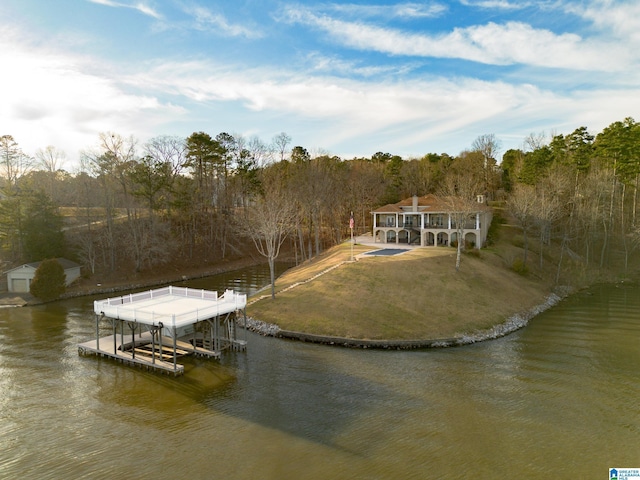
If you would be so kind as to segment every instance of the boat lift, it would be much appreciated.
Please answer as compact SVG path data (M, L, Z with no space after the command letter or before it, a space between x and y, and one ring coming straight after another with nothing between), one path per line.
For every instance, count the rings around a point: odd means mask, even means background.
M96 321L96 339L79 345L79 354L114 358L121 362L179 375L184 373L184 366L177 362L179 357L192 354L214 358L220 358L222 352L230 349L238 351L246 349L246 337L238 340L236 319L242 314L246 326L246 310L247 296L227 289L220 297L217 292L172 286L153 290L95 301L94 310ZM107 318L111 323L112 335L100 337L100 323Z

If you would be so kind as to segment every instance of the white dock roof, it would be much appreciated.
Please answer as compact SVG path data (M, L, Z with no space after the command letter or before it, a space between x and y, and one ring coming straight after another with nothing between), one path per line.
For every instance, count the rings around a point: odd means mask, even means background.
M246 305L246 294L238 294L231 290L227 290L219 298L217 292L193 289L182 287L169 286L163 288L96 301L94 301L94 312L99 315L103 313L106 317L156 326L161 323L166 327L172 326L181 327L221 315L243 309Z

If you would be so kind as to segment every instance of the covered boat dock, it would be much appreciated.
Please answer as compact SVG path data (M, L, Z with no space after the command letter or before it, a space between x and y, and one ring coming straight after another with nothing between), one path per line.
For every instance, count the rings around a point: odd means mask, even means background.
M184 366L178 363L178 358L187 355L195 355L218 358L225 349L244 350L246 346L246 339L238 339L236 319L241 314L246 322L246 295L227 290L219 297L217 292L169 286L163 288L101 300L94 302L96 329L96 339L78 345L79 353L85 355L95 355L112 358L127 364L178 375L184 374ZM100 324L106 320L110 322L112 335L100 337Z

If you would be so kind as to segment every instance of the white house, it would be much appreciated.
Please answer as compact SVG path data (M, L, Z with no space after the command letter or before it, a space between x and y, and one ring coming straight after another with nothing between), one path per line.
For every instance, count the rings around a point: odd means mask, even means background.
M446 200L430 194L422 197L415 196L397 203L384 206L373 211L373 236L376 243L412 244L418 246L445 246L457 241L458 229L455 221L460 217L452 207L456 202ZM484 199L480 195L472 213L467 214L462 230L463 241L468 248L471 244L479 249L485 244L489 227L492 219L492 209L484 204Z
M7 278L8 292L27 293L30 291L30 285L41 262L34 262L22 265L6 272ZM81 276L80 265L72 261L62 258L55 259L62 265L66 276L66 285L68 286Z

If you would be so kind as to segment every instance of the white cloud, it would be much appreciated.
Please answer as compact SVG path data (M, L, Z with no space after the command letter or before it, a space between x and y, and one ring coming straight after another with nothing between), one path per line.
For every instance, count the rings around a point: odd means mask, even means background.
M403 155L440 151L456 154L466 146L459 143L461 136L471 140L481 133L494 133L500 137L522 139L531 131L531 124L540 124L542 129L572 130L586 123L593 132L640 109L640 93L635 85L563 94L550 92L532 85L458 78L429 77L400 80L380 80L384 72L378 71L375 77L362 74L362 80L341 78L323 73L357 69L358 65L319 55L308 58L318 68L302 73L272 68L248 69L244 66L220 65L211 61L170 62L163 60L136 66L137 72L119 76L120 67L58 52L15 37L14 32L2 31L0 37L0 63L12 74L3 76L4 87L0 92L0 134L12 134L27 154L51 144L66 151L71 160L81 150L95 144L99 132L112 131L145 139L160 133L183 134L172 127L177 122L190 131L211 128L210 123L197 124L214 109L223 129L260 131L268 138L276 131L284 130L295 136L297 143L311 147L322 147L341 155L349 153L363 155L362 146ZM193 121L197 111L202 113L201 120Z
M299 8L287 10L285 17L288 21L312 26L328 33L332 40L354 49L382 52L393 55L460 59L495 65L522 64L553 68L605 71L625 69L637 61L632 52L619 43L584 39L573 33L556 34L548 30L537 29L520 22L510 22L503 24L489 23L485 25L457 28L450 32L437 35L410 32L375 26L359 22L347 22Z
M394 75L405 75L410 73L421 66L418 64L409 63L398 65L366 64L355 61L348 61L335 56L328 56L318 52L310 52L305 59L305 67L314 73L323 74L331 74L340 76L359 77L367 78Z
M432 151L456 154L465 147L460 138L470 142L480 134L493 133L504 139L517 139L518 145L504 141L504 149L518 146L530 131L543 129L569 133L585 123L593 133L640 110L640 88L625 75L599 73L603 87L587 91L555 92L523 82L485 81L462 77L404 76L394 69L415 67L414 58L403 67L362 63L320 53L306 56L307 68L296 72L281 66L248 69L245 65L223 65L211 60L178 62L161 59L133 66L125 75L126 66L64 53L34 42L13 31L0 29L0 63L3 67L3 88L0 92L0 135L12 134L27 154L51 144L66 151L71 161L78 150L95 144L99 132L112 131L144 139L163 133L180 135L194 131L251 131L265 138L286 130L300 146L325 148L339 155L363 155L382 150L401 155L419 155ZM528 45L539 32L521 23L455 30L440 37L425 37L446 56L468 54L503 62L512 60L535 63L527 55L572 55L584 40L576 36L539 35L538 44ZM544 50L560 37L566 44L565 49L553 54ZM580 85L580 71L561 77L571 85ZM404 41L401 51L416 48L402 32L391 31ZM531 68L533 74L551 77L546 70ZM344 78L358 71L358 78ZM359 24L344 24L357 29ZM554 84L550 77L544 84Z
M193 17L195 21L195 28L205 31L209 31L220 34L224 36L239 37L244 37L252 39L259 38L263 35L256 28L249 28L243 25L235 24L231 23L226 17L219 13L215 13L205 7L195 6L186 9L185 12Z
M154 18L158 20L162 18L162 15L146 4L142 2L138 2L133 4L127 3L118 2L111 0L87 0L88 2L105 6L117 8L127 8L136 10L143 14Z
M522 1L518 1L517 3L511 2L507 0L460 0L461 4L466 6L471 7L486 9L509 10L517 10L525 8L530 6L532 2Z
M381 17L387 19L391 18L410 19L432 18L437 17L447 10L447 6L440 3L403 3L392 5L371 5L349 4L341 4L335 3L330 5L327 9L333 11L353 16L362 17Z
M587 5L570 3L566 7L567 11L587 20L593 23L596 27L606 31L612 36L633 42L637 46L640 41L640 3L636 1L626 2L622 1L600 0L596 0Z
M130 78L130 82L135 85L144 85L152 91L162 94L185 96L195 101L202 102L232 101L241 102L249 109L258 112L270 110L312 118L352 118L354 123L362 122L363 128L370 128L372 124L387 125L397 122L418 118L424 115L424 108L438 110L448 95L442 95L446 88L439 82L370 83L333 77L309 76L289 72L258 69L253 70L225 68L204 62L189 62L158 65ZM495 90L503 97L504 84ZM474 93L468 99L479 98ZM385 115L371 115L377 111ZM463 87L468 90L472 82Z
M0 64L4 65L3 87L0 91L0 123L3 134L13 135L25 152L30 153L47 145L53 145L66 151L70 158L75 157L80 149L95 143L99 132L123 129L128 134L144 136L158 124L181 113L182 109L163 103L153 96L127 93L117 81L104 75L103 71L114 71L114 66L107 67L103 61L98 66L86 58L61 53L39 45L28 45L24 38L17 38L15 33L4 29L0 33Z
M350 154L362 155L362 144L375 150L388 150L401 155L419 155L432 151L445 151L454 155L469 145L460 145L460 137L467 138L469 143L480 134L493 133L504 139L504 149L519 147L525 137L535 128L569 133L584 123L595 133L610 123L621 119L640 109L640 88L633 86L557 93L529 84L511 84L501 81L483 81L467 78L448 78L436 77L397 81L381 81L357 80L263 68L250 69L202 61L183 63L166 63L149 66L127 80L134 86L143 85L156 96L184 97L201 105L215 105L215 110L241 116L240 129L264 129L265 118L273 128L275 118L278 132L284 130L296 137L296 143L310 147L321 147L340 155Z

